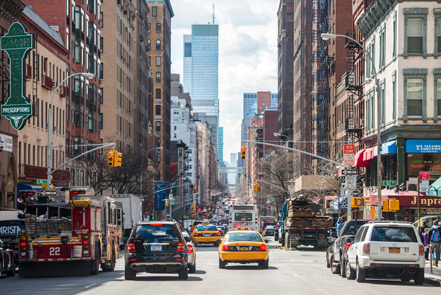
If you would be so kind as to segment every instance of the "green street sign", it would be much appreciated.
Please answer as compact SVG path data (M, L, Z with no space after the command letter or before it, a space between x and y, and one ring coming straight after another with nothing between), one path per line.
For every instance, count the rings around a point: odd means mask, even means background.
M36 184L46 184L47 183L47 179L37 179L36 182Z
M383 186L396 186L396 180L383 180L382 183Z
M23 95L24 67L24 60L27 52L35 47L35 40L33 35L28 33L24 25L17 22L10 26L8 33L5 36L1 37L0 48L6 51L10 60L10 96L5 104L1 106L1 115L8 119L14 129L18 130L22 129L27 118L32 115L32 105L29 101L29 99Z

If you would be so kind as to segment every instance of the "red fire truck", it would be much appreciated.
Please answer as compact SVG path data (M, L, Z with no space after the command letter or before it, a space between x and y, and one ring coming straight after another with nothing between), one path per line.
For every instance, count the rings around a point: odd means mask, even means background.
M113 271L119 254L119 247L123 241L123 216L122 204L109 197L101 196L95 196L93 190L87 187L71 187L64 198L57 197L46 199L42 203L35 199L26 201L24 212L25 222L25 230L19 234L19 276L24 277L44 275L72 275L97 274L101 265L102 271Z

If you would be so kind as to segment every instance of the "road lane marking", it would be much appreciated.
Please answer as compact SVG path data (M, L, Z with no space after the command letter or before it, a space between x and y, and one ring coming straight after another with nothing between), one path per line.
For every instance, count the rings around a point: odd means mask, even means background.
M87 286L85 286L86 289L91 287L95 285L97 285L97 283L92 283L94 284L91 284Z

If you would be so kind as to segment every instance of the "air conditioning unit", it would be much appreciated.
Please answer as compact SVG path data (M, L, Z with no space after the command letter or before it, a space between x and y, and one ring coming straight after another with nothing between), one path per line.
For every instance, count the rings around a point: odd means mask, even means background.
M406 191L417 191L418 187L418 180L415 180L411 179L413 180L408 180L406 183Z
M360 128L364 128L364 119L360 119L360 125L359 126Z

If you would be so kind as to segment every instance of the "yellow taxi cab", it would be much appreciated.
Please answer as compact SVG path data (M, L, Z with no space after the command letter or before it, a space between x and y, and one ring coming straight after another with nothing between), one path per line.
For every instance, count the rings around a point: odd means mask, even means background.
M225 236L218 248L219 260L219 268L224 268L229 263L258 263L259 266L264 269L268 269L269 261L269 250L265 240L259 232L247 230L237 230L228 232Z
M195 227L191 235L195 245L196 246L200 244L206 244L211 243L215 245L213 246L218 246L220 243L221 239L221 235L218 229L214 225L210 224L200 224Z

